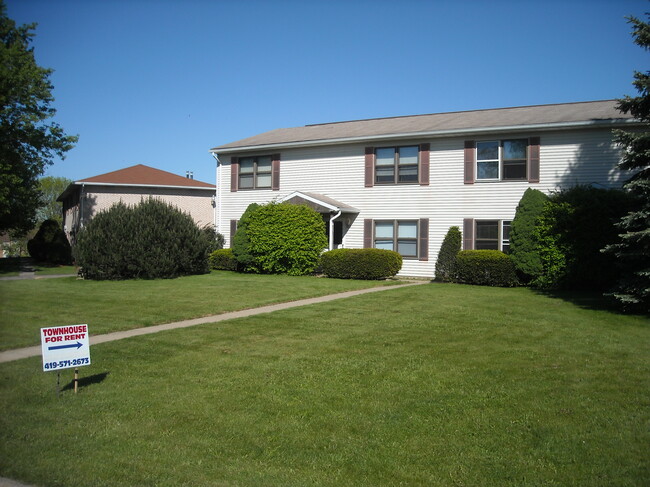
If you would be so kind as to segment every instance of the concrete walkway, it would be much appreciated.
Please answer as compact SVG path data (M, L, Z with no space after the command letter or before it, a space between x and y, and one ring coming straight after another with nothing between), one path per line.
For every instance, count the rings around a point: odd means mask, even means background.
M90 345L93 345L137 336L155 333L162 331L189 327L202 324L215 323L227 320L246 317L303 306L331 301L370 293L387 291L399 288L428 283L430 281L409 281L397 285L376 287L293 301L225 313L170 323L99 335L90 336ZM0 352L0 363L12 361L41 355L41 345Z

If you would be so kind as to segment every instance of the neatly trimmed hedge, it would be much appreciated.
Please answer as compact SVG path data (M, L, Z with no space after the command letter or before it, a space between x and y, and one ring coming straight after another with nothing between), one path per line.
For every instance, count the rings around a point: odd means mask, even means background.
M452 281L455 271L456 256L461 249L462 238L460 230L458 226L452 226L449 229L442 243L437 259L435 269L435 279L439 281L448 282Z
M209 265L211 269L220 270L228 270L233 271L237 270L237 261L233 253L232 249L228 248L226 249L219 249L212 252L209 257Z
M34 238L29 240L27 246L30 256L39 262L53 264L70 264L72 260L71 247L64 232L60 227L59 223L54 220L44 220Z
M74 254L82 274L86 278L101 280L139 278L171 278L183 275L208 273L208 250L211 243L206 233L201 230L190 216L175 207L157 199L149 198L134 206L129 206L119 203L98 214L79 232L74 250Z
M400 270L402 266L402 256L397 252L381 249L370 248L366 249L337 249L326 252L321 255L321 264L322 272L327 276L332 278L373 280L391 277L396 275Z
M512 287L518 285L517 275L514 265L509 256L498 250L463 250L458 253L456 261L456 281L461 283L505 287Z

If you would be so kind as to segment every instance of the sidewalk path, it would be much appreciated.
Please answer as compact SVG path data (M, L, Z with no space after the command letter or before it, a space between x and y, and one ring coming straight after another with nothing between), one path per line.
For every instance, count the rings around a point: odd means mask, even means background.
M376 287L293 301L236 311L176 322L93 336L90 336L90 345L98 344L137 336L150 334L173 329L190 327L201 324L215 323L232 319L240 318L303 306L331 301L374 292L379 292L421 284L425 284L430 281L411 281L397 285ZM41 355L41 345L0 352L0 363L12 361Z

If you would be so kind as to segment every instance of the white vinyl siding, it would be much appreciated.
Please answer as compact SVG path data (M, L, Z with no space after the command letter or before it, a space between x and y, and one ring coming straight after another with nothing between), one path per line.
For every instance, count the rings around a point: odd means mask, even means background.
M549 193L571 185L597 183L605 187L618 187L627 176L614 168L619 156L611 141L611 129L605 129L575 130L518 134L506 133L493 135L489 140L518 139L540 137L540 183L530 183L525 180L513 180L506 183L464 184L464 143L468 137L373 141L374 147L399 147L430 143L430 182L428 186L395 184L384 184L364 187L365 144L328 145L296 149L274 149L281 153L282 163L280 191L269 190L230 192L229 180L230 168L228 164L219 169L225 177L220 178L221 205L219 229L230 243L229 220L238 220L250 202L264 203L281 198L295 191L323 194L360 210L359 215L342 215L349 227L343 238L342 246L346 248L363 248L364 220L384 221L429 219L428 261L405 259L400 275L429 278L434 275L437 253L450 226L463 226L463 219L512 221L516 207L525 190L530 187ZM487 136L476 140L488 140Z

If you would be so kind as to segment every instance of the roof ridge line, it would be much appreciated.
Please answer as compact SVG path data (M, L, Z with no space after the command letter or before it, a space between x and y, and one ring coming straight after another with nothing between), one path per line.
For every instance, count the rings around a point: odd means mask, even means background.
M379 117L363 119L346 120L342 121L307 124L303 127L311 127L341 124L355 122L361 122L396 119L423 117L435 115L443 115L492 111L503 110L510 110L526 108L549 107L563 105L569 105L597 103L616 101L616 99L607 99L603 100L595 100L574 102L526 105L510 107L503 107L468 110L460 110L445 112L439 112L420 114L383 117Z

